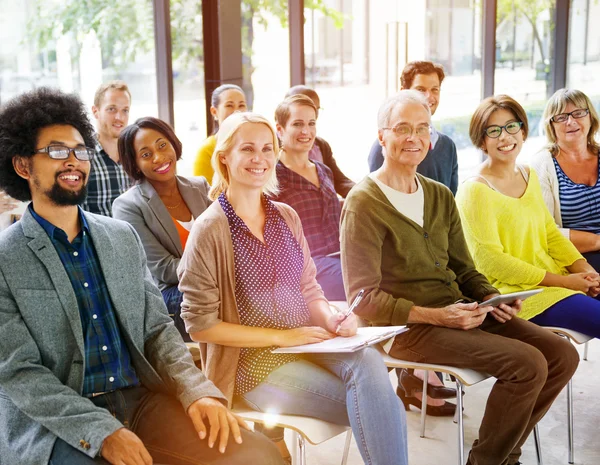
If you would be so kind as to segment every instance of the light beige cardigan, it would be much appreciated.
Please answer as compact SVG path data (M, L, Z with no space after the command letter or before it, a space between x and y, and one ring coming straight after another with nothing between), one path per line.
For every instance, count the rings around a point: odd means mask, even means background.
M218 201L214 201L194 223L178 268L179 288L184 293L181 316L189 333L205 330L221 322L240 324L235 295L235 275L233 246L228 221ZM226 396L230 405L232 400L240 349L212 343L201 344L203 370L205 374ZM308 244L303 234L300 220L296 212L290 206L277 202L273 202L303 250L304 266L301 282L301 292L307 304L318 299L326 300L321 289L316 280L316 269L310 254Z

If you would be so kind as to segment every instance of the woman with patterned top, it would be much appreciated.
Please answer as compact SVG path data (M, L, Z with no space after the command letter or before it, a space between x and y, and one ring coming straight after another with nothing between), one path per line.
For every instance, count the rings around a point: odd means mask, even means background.
M520 104L506 94L485 99L475 111L470 124L470 136L473 143L487 154L487 159L478 167L476 175L461 185L456 198L467 242L477 267L502 294L540 288L542 292L524 301L519 316L542 326L557 326L575 330L594 337L600 337L600 301L596 298L600 292L600 277L566 237L562 235L545 205L536 171L517 165L516 161L528 132L527 115Z
M596 270L600 271L600 145L596 139L600 128L600 119L589 97L581 91L570 89L560 89L549 100L544 111L543 119L548 146L533 157L531 165L536 171L539 178L545 203L562 233L573 242L576 247Z
M406 421L389 381L387 370L377 352L371 348L348 354L272 354L271 349L276 346L292 346L322 341L334 337L341 316L332 314L315 277L316 272L298 215L289 206L269 200L266 195L278 192L275 171L278 148L275 132L264 117L249 112L230 116L222 126L213 158L215 181L209 195L216 200L195 223L178 272L183 293L182 317L193 340L205 343L204 372L230 400L244 401L257 410L316 417L328 421L351 426L363 460L369 464L407 464ZM351 316L339 327L338 336L350 336L356 333L356 318Z
M341 270L340 255L339 226L341 210L341 205L335 189L334 179L331 169L321 162L309 159L309 153L315 142L316 132L317 108L313 100L301 93L286 98L277 108L275 112L276 128L282 144L279 161L275 167L280 191L273 197L278 201L288 204L298 213L309 248L317 270L317 281L322 288L326 298L330 300L346 300Z
M193 177L187 178L176 175L176 164L182 154L182 145L170 126L157 118L148 117L139 119L122 132L118 142L119 154L123 168L130 178L137 182L134 186L116 199L113 204L113 217L125 221L132 225L140 237L148 259L148 267L163 296L167 309L184 340L191 341L180 318L182 294L178 289L177 269L186 244L193 221L212 203L208 198L209 185L203 177Z

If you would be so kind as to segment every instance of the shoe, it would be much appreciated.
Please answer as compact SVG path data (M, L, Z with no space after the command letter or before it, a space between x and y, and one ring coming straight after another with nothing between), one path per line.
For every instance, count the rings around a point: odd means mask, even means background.
M432 416L454 416L456 405L448 402L446 402L440 406L432 406L428 405L427 408L426 414ZM410 411L410 405L413 405L421 410L421 401L416 398L412 396L407 396L402 388L398 387L396 391L398 396L402 402L406 411Z
M423 380L414 375L412 370L402 369L400 374L399 383L405 391L407 396L411 397L416 393L422 392ZM456 398L456 389L450 388L443 386L436 386L429 384L427 386L427 396L436 399L441 399Z

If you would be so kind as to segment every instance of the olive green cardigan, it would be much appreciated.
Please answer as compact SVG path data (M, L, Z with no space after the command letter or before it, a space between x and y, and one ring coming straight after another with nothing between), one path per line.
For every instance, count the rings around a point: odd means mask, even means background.
M454 199L450 190L441 184L417 174L424 190L425 206L423 228L395 209L374 181L368 177L354 187L345 201L341 217L341 258L344 283L347 296L350 302L362 288L367 294L355 312L375 326L406 324L412 307L417 306L436 308L443 307L462 299L469 301L480 300L487 295L498 292L475 268L464 237L459 215Z

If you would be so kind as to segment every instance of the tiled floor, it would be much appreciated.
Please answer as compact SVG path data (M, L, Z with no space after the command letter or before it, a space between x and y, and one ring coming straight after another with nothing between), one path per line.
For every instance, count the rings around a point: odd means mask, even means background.
M596 402L595 393L600 387L600 343L592 339L590 345L588 361L582 360L574 379L575 445L575 465L600 465L600 402ZM457 465L457 428L450 418L439 418L427 417L426 439L419 438L419 412L415 409L407 413L409 437L409 464L414 465ZM566 392L563 391L549 412L540 423L540 428L544 465L567 465ZM494 381L490 380L466 389L464 418L465 422L465 445L467 451L476 436L487 398ZM307 446L308 465L340 464L344 440L343 435L318 446ZM537 465L533 441L531 437L525 445L521 461L526 465ZM358 465L363 463L353 440L347 465ZM579 353L583 354L583 346Z

